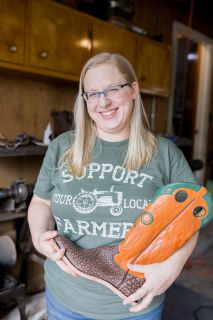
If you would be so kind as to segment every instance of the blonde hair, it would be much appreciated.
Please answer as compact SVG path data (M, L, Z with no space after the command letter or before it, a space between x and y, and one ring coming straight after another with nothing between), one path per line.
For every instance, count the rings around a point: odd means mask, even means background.
M133 68L129 62L122 56L116 53L106 53L108 52L98 54L87 61L81 72L79 84L79 90L77 98L74 105L75 133L74 143L70 146L61 159L62 165L64 165L71 171L74 176L81 176L83 172L83 168L89 163L91 152L96 140L98 137L95 125L93 121L88 114L85 102L81 95L84 91L84 80L86 72L90 69L103 64L110 63L114 65L124 77L124 78L127 83L131 83L138 80ZM156 140L154 136L150 131L148 120L145 112L139 91L134 102L133 112L131 116L130 131L128 149L124 161L123 166L130 170L134 170L149 163L156 148Z

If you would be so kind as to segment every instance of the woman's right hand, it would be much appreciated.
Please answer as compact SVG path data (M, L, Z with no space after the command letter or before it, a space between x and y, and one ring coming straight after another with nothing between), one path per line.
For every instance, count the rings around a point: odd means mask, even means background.
M48 231L44 232L38 237L36 246L39 252L47 257L52 260L55 261L58 266L65 272L73 276L74 276L78 275L68 267L66 263L62 259L65 253L65 249L64 248L56 250L52 242L52 241L58 234L59 233L55 230L51 231Z

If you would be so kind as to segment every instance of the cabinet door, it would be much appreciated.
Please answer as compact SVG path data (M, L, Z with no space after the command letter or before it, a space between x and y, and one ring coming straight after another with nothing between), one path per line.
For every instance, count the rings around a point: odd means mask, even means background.
M20 64L24 63L25 26L25 1L9 0L0 0L0 60L7 62L17 63Z
M79 75L83 65L90 56L91 44L91 40L89 36L89 32L91 29L91 24L89 18L85 15L57 3L51 1L33 0L31 4L31 24L30 47L30 53L29 62L31 66L67 73L74 75Z
M169 91L170 67L170 49L168 46L149 40L150 39L139 38L138 43L136 72L138 76L139 81L142 91L163 96L167 96Z
M131 64L135 65L136 46L137 42L136 38L134 34L126 30L108 23L96 20L93 25L93 34L92 53L93 55L102 52L116 52L121 54L128 59Z

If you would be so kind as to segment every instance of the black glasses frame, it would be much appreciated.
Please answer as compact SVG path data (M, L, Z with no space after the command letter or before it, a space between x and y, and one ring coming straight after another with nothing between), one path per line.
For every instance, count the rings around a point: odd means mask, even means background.
M107 96L107 92L114 88L114 87L118 87L122 88L126 86L130 86L130 84L128 83L123 83L125 84L121 84L115 85L102 91L87 92L83 91L85 92L81 93L81 95L87 103L88 99L88 93L93 93L97 95L98 95L98 97L99 99L102 93L106 98Z

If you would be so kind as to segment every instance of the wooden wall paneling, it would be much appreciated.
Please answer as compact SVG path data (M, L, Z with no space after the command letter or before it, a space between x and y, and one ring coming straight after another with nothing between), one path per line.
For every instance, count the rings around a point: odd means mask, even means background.
M36 156L32 157L31 156L27 157L14 157L0 158L0 188L8 188L12 182L20 178L24 178L25 182L28 183L33 183L35 182L40 169L40 168L43 158L42 156Z
M77 84L70 84L49 82L32 79L16 77L11 77L0 75L0 108L1 112L0 123L0 133L9 139L14 140L17 135L23 132L29 135L33 135L42 140L45 128L51 120L50 113L54 111L72 110L77 91ZM42 158L41 156L32 157L0 158L0 187L7 187L12 181L21 177L26 178L28 182L33 183L36 177L41 164Z
M154 127L153 132L156 134L165 135L167 127L166 126L166 117L168 110L168 99L165 97L157 97L156 103L155 116ZM151 95L143 94L142 92L142 99L145 110L147 114L148 120L151 127L151 123L152 103L152 97Z
M0 108L1 112L0 123L0 133L10 139L14 139L16 135L17 135L24 131L26 133L30 135L36 135L39 139L43 139L43 133L50 119L50 115L51 111L61 111L65 110L72 111L73 104L77 91L77 84L68 84L56 82L49 82L27 78L13 77L9 77L1 75L0 78Z
M168 99L163 97L157 97L156 109L155 122L155 132L162 135L164 135L168 132L166 132L167 128L166 124L168 109Z

